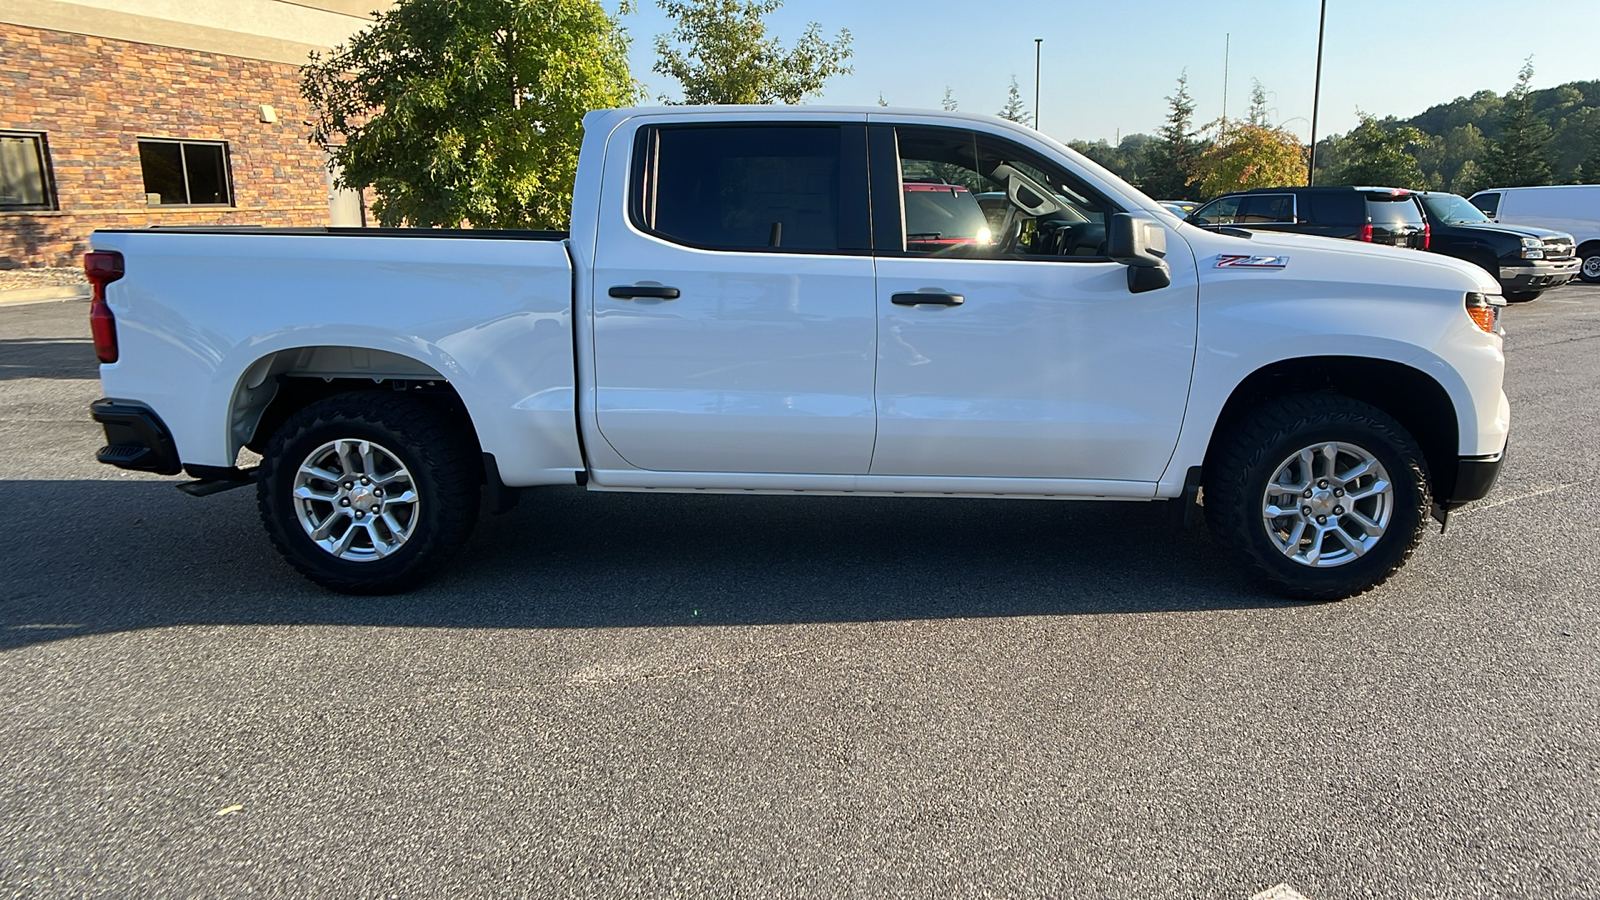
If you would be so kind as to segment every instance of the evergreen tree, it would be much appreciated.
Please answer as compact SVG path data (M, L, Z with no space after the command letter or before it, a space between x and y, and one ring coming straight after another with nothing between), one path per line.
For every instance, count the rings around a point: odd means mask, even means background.
M1266 105L1266 93L1259 80L1252 79L1253 84L1249 108L1247 114L1247 124L1258 127L1269 127L1268 111Z
M952 89L948 86L946 86L943 97L941 101L941 108L946 111L956 111L958 107L956 99L954 98Z
M1190 193L1189 184L1194 174L1196 163L1203 149L1193 125L1194 102L1187 91L1188 81L1186 71L1178 79L1176 94L1167 97L1170 107L1166 122L1158 132L1156 139L1149 144L1144 189L1151 197L1166 199L1182 198Z
M1000 118L1025 125L1029 125L1033 117L1025 111L1016 76L1012 74L1010 82L1006 103L997 114Z
M1596 126L1592 133L1589 143L1590 150L1576 169L1574 181L1581 184L1600 184L1600 126Z
M1499 137L1490 142L1484 166L1487 178L1495 188L1550 184L1552 172L1549 159L1550 127L1535 111L1530 89L1533 68L1530 56L1520 71L1516 84L1506 98Z

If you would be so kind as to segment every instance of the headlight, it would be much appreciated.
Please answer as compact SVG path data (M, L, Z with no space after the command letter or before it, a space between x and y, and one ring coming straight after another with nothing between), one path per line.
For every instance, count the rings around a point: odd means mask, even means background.
M1543 244L1541 238L1530 237L1525 237L1521 239L1521 257L1525 259L1544 259Z

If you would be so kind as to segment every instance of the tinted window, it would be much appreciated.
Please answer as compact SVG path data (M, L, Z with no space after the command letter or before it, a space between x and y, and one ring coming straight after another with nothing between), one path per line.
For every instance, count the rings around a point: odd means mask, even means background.
M28 133L0 133L0 209L48 209L53 207L46 163L46 153L43 135Z
M1321 192L1304 194L1301 198L1301 215L1315 224L1331 226L1356 226L1365 223L1366 217L1361 196L1353 192Z
M1420 227L1424 225L1422 214L1414 199L1409 194L1391 199L1368 196L1367 201L1367 209L1373 225L1393 227L1402 225Z
M1203 207L1192 216L1192 221L1200 225L1233 225L1237 216L1241 198L1237 196L1222 197Z
M731 250L833 251L839 249L840 131L838 127L779 126L775 127L712 127L662 128L655 132L655 165L644 167L655 176L636 183L644 194L638 208L646 226L664 237L690 245Z
M1449 224L1486 222L1486 218L1480 210L1459 196L1447 194L1422 197L1421 200L1435 219Z
M1496 215L1501 195L1498 193L1491 193L1474 196L1470 202L1481 210L1488 216L1492 217Z
M1248 195L1240 198L1240 206L1235 223L1242 225L1278 223L1293 223L1295 219L1295 197L1287 194L1272 194L1268 195Z

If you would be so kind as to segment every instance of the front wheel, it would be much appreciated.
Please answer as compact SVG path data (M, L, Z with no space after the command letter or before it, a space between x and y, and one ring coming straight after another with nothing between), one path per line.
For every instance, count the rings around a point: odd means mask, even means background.
M343 593L372 594L397 592L419 584L462 546L476 519L480 498L472 451L446 417L425 402L387 393L353 392L318 401L290 417L272 438L263 457L258 485L258 507L269 537L288 562L315 583Z
M1583 258L1579 269L1578 278L1582 281L1588 283L1600 283L1600 250L1595 250Z
M1317 394L1278 399L1256 410L1215 448L1205 468L1205 508L1210 525L1254 573L1283 594L1301 600L1336 600L1358 595L1382 583L1406 562L1420 539L1430 501L1424 458L1414 439L1398 422L1373 406L1339 395Z

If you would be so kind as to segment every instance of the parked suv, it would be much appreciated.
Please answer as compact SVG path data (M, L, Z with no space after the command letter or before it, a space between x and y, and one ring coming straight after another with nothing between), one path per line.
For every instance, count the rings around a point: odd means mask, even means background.
M1600 283L1600 185L1556 185L1528 187L1492 188L1474 194L1468 199L1492 220L1500 223L1555 228L1572 235L1577 243L1576 255L1580 261L1578 279L1590 283Z
M1557 231L1518 225L1498 224L1490 220L1479 208L1458 195L1440 192L1417 192L1430 228L1430 250L1471 262L1482 267L1500 281L1505 299L1516 302L1535 299L1546 289L1562 285L1573 279L1579 269L1572 235Z
M1427 250L1429 235L1426 219L1412 192L1393 188L1340 186L1267 188L1224 194L1192 213L1186 221L1213 230L1228 227L1318 235Z

